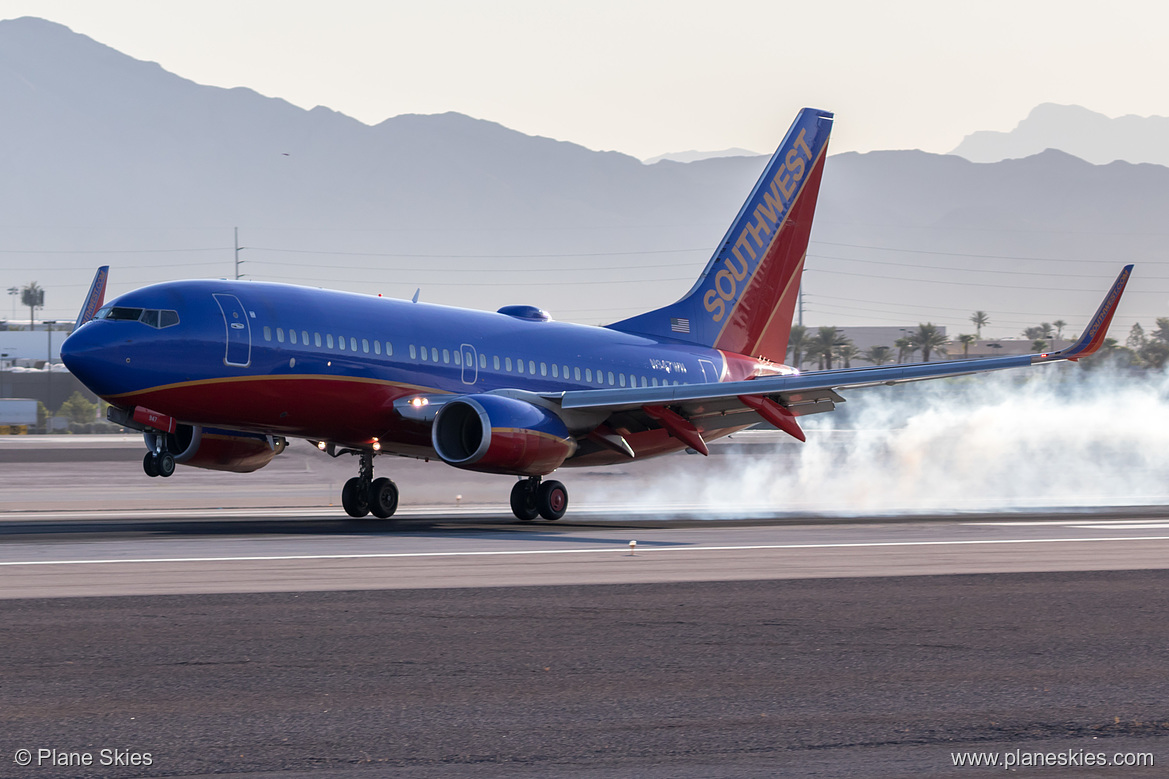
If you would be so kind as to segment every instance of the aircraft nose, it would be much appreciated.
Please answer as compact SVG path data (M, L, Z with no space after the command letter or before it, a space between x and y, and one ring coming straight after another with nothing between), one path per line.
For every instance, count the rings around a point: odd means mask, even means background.
M62 344L60 352L62 361L73 375L98 395L112 394L114 390L111 384L116 349L100 332L102 328L98 325L91 323L83 326L70 335Z

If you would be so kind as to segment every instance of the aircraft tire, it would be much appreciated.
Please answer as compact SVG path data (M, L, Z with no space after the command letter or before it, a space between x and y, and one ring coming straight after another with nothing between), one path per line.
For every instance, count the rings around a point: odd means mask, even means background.
M552 480L541 483L536 498L536 503L539 514L545 519L551 521L558 520L564 516L568 503L568 495L566 487L559 481Z
M522 521L532 521L540 514L536 504L536 491L531 489L528 480L516 482L512 489L510 499L511 508L515 516Z
M348 515L355 518L362 518L370 514L370 509L368 496L361 488L361 480L355 476L346 482L342 491L342 503L345 510Z
M174 474L176 462L173 455L168 452L162 452L157 457L157 469L159 477L168 478Z
M153 478L159 476L159 472L156 458L154 452L147 452L144 457L143 462L143 470L146 475Z
M380 478L373 481L370 487L368 503L370 509L375 516L381 519L388 519L395 513L398 506L399 492L395 483L387 478Z

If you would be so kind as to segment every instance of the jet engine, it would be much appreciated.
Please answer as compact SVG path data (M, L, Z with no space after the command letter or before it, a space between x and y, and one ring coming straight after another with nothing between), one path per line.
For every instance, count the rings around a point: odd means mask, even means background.
M281 437L271 438L263 436L188 425L177 425L174 432L165 434L149 431L144 433L146 445L152 450L157 449L158 435L165 435L167 450L173 454L176 463L207 469L243 473L251 472L263 467L286 448L287 440Z
M522 400L498 395L480 394L462 397L446 402L438 411L432 427L432 444L439 457L448 464L468 470L526 476L541 476L552 472L576 451L576 444L563 421L552 411Z

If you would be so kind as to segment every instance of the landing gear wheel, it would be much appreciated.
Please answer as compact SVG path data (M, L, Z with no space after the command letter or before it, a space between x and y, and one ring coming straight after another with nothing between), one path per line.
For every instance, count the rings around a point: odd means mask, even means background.
M143 469L146 475L153 478L159 476L158 464L154 452L147 452L144 457L143 462Z
M172 454L165 451L157 455L156 462L156 466L157 472L160 477L168 478L173 475L175 468L175 460Z
M536 495L536 505L539 513L544 519L552 521L558 520L564 516L568 503L568 497L566 488L561 482L553 480L541 483Z
M511 491L510 502L513 513L517 518L523 521L533 521L540 513L536 504L536 490L529 480L521 480L516 483Z
M370 487L368 499L369 508L376 517L383 519L390 518L397 510L399 493L398 489L393 481L387 478L380 478L373 481Z
M368 493L362 489L362 482L360 478L354 477L346 482L342 491L342 503L345 510L351 517L360 518L367 516L370 512Z

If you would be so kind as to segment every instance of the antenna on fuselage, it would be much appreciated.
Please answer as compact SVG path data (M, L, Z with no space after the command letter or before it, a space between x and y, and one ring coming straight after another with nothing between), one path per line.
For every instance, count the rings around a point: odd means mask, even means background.
M419 287L414 294L412 298L412 303L417 303L419 299L421 289Z

